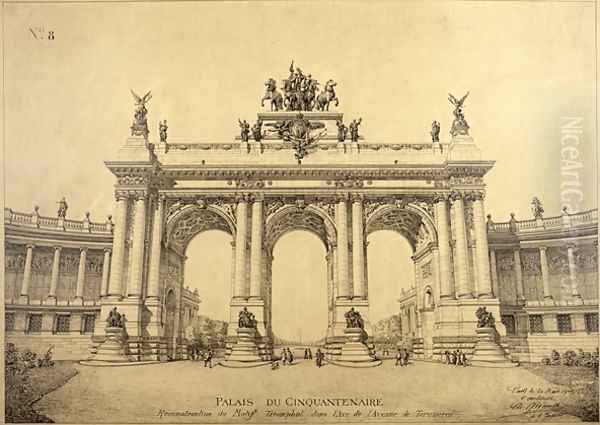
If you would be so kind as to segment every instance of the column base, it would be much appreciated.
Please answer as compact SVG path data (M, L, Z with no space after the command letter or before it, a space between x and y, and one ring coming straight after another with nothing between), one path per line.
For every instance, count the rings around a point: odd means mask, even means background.
M238 368L251 367L266 365L271 363L271 359L260 355L258 346L256 341L257 335L256 329L252 328L238 328L236 332L237 334L237 341L232 345L230 353L228 353L225 360L221 364L226 367Z
M125 334L123 328L117 327L106 327L105 332L106 340L98 346L96 354L93 355L87 363L91 365L97 364L101 365L105 363L127 363L132 361L125 353L124 344Z
M75 297L70 303L70 305L77 306L83 306L84 302L83 298L81 297Z
M474 297L472 293L466 293L464 294L458 294L457 297L459 299L473 299Z
M29 296L27 295L20 295L19 299L18 300L18 304L26 305L29 304Z

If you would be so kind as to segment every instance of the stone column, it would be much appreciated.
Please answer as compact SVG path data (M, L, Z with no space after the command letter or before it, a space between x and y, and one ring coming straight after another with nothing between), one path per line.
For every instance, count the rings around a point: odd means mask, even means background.
M352 202L352 218L353 264L353 280L354 298L365 299L366 295L365 286L364 249L363 211L362 198L355 196Z
M522 270L520 258L520 249L517 247L514 251L514 268L516 283L517 297L517 301L521 301L521 302L525 301L522 274Z
M261 291L262 279L263 225L263 200L261 196L254 199L252 206L251 249L250 255L251 257L250 290L250 298L259 299L262 297Z
M349 299L353 296L350 292L350 285L348 265L349 246L348 241L347 204L345 196L344 198L340 199L337 205L337 212L338 244L337 248L338 278L338 298Z
M76 290L75 303L80 304L78 305L83 305L83 299L85 280L86 268L87 248L83 246L80 250L80 257L79 261L77 279Z
M455 229L456 243L454 260L456 273L456 294L458 298L471 298L473 297L471 288L469 284L468 277L467 248L466 230L465 226L464 207L462 196L459 192L453 192L451 199L453 203L453 208L454 212L451 225Z
M236 238L235 244L236 248L235 279L234 298L246 298L246 252L247 212L247 202L245 197L241 197L238 202L236 214L237 215Z
M473 221L476 240L476 245L475 249L476 253L476 262L478 282L478 294L479 298L492 298L492 287L490 279L490 272L488 250L487 229L485 219L485 215L483 203L483 192L476 192L472 195L473 203Z
M333 271L332 250L330 247L326 255L327 271L327 294L328 316L328 326L331 326L333 323L333 310L334 306L333 291Z
M489 253L490 257L490 264L491 278L494 297L499 298L500 296L499 292L497 271L496 254L494 249L491 249Z
M550 290L549 273L548 269L547 254L546 252L548 247L542 246L539 247L540 259L540 265L542 277L543 291L545 301L546 300L552 300L552 296Z
M29 288L31 280L32 259L34 244L26 244L26 256L23 275L21 290L20 299L20 303L28 304L29 299Z
M50 290L46 300L46 304L56 304L57 301L56 296L58 281L60 265L60 258L62 247L60 246L54 246L54 254L51 275Z
M108 295L110 297L121 298L122 290L123 265L125 258L125 242L127 222L128 196L121 194L117 194L115 218L115 225L113 235L113 252L111 264Z
M104 248L104 256L102 273L101 284L101 297L105 297L108 293L109 275L111 256L111 248Z
M231 261L231 289L230 294L232 298L234 295L235 290L236 274L235 269L236 271L236 247L235 240L232 240L231 243L232 250Z
M581 295L579 293L577 285L577 270L575 261L574 250L576 247L576 245L570 242L567 246L568 263L569 271L569 277L571 285L571 293L572 297L577 298L581 298Z
M127 289L127 297L140 298L142 291L142 284L143 270L145 239L146 223L146 193L139 195L136 201L134 218L132 250L129 278Z
M439 196L435 199L438 234L439 264L440 266L440 298L454 298L454 292L452 286L451 275L449 234L447 205L446 196Z
M149 268L148 283L147 298L157 299L159 297L160 275L160 261L161 259L162 235L163 199L158 198L156 207L154 213L152 233L151 250Z

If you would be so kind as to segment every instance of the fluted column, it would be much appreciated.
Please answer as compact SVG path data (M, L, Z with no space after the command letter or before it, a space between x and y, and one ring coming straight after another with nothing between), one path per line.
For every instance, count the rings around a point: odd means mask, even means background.
M521 301L521 302L525 300L524 293L523 281L522 276L522 270L520 256L520 249L516 248L514 251L514 268L516 284L517 297L517 301Z
M101 284L101 297L105 297L108 293L109 278L109 274L111 258L111 248L104 248L104 256L102 273Z
M21 302L27 303L29 299L29 288L31 280L31 276L32 260L34 244L27 244L26 247L26 256L24 268L23 277L21 288Z
M163 204L164 203L163 199L158 198L156 207L154 211L152 234L151 248L149 268L147 298L154 299L159 298L160 269L160 265L162 241L161 242L162 234Z
M577 298L581 298L578 290L577 281L577 272L575 260L574 251L576 245L570 242L567 246L568 263L569 271L569 278L571 286L571 293L572 297Z
M135 204L132 251L128 286L127 287L127 296L137 298L141 296L143 269L146 222L146 194L139 194Z
M363 206L361 197L355 196L352 202L352 218L353 264L353 280L354 298L364 299L366 295L365 286L364 249L363 213Z
M51 273L50 291L47 297L46 303L51 304L56 304L56 294L58 283L59 272L60 266L60 258L62 247L60 246L55 246L54 249L53 261Z
M246 298L246 252L247 214L247 202L245 197L241 197L238 201L236 213L237 218L236 235L236 252L235 275L236 276L234 296L236 298Z
M250 298L261 299L262 275L263 221L263 200L260 196L254 199L252 206L251 249L251 260L250 264L251 268L250 281Z
M230 293L231 297L233 297L235 292L236 272L235 274L236 266L236 247L235 240L232 240L231 243L232 250L231 261L231 288Z
M453 203L452 207L454 211L451 224L455 231L456 242L454 259L455 263L456 279L456 295L460 298L473 298L472 291L469 284L468 279L467 246L466 231L465 224L464 207L462 195L454 191L451 198Z
M454 298L454 294L452 282L450 259L450 253L449 232L448 223L447 198L444 194L443 196L439 196L435 199L438 234L439 263L440 265L440 298Z
M478 298L491 298L493 293L490 277L489 257L488 252L487 228L485 221L485 215L483 201L483 193L479 192L475 192L472 196L473 208L473 221L476 240L475 252L476 253L478 287Z
M113 233L113 250L110 273L108 296L116 297L120 298L122 294L122 288L123 268L125 257L125 242L127 222L128 196L121 194L117 194L115 217L115 225Z
M490 259L490 271L493 291L494 297L499 298L500 298L498 283L497 267L496 258L496 254L494 249L491 249L489 253Z
M80 255L78 267L77 281L76 286L76 291L75 300L80 303L83 304L83 299L85 280L86 269L87 249L85 246L80 249Z
M347 208L347 202L345 197L340 199L337 205L337 212L338 244L337 248L338 264L338 297L344 299L348 299L352 297L350 285L348 265L349 256L348 237Z
M542 277L543 290L543 294L544 298L550 300L553 298L551 294L550 287L548 266L547 257L547 247L543 246L539 246L540 260L540 265Z

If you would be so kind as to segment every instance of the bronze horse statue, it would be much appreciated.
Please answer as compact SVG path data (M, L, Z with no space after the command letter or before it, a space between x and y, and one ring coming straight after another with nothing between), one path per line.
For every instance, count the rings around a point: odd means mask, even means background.
M325 85L323 92L318 95L316 101L317 110L324 111L329 111L329 104L335 100L335 107L339 106L339 100L336 95L334 88L337 84L334 80L330 79Z
M264 100L271 100L271 111L278 111L283 109L283 105L284 101L282 94L278 91L276 86L276 82L273 78L269 78L269 80L265 82L266 92L264 96L261 100L261 107L264 107Z

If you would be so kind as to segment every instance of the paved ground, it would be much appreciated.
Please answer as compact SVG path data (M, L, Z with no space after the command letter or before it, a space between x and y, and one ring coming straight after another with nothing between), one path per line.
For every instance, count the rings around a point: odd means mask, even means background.
M57 422L96 423L109 422L130 423L153 422L162 423L185 422L301 422L328 421L342 423L357 421L477 421L494 420L527 421L577 421L574 417L555 417L562 387L557 387L521 368L499 369L448 366L436 363L418 362L404 368L394 367L392 361L386 361L380 368L356 369L327 365L320 369L307 361L273 371L266 367L246 369L203 368L200 362L182 361L172 363L127 367L97 367L77 366L80 373L61 388L47 395L36 405L36 409ZM360 397L381 400L382 406L374 407L338 406L316 407L286 406L292 399L339 399ZM276 407L268 406L268 399L278 399L282 405ZM222 406L230 401L244 406ZM228 400L218 407L217 398ZM269 417L269 411L276 413Z

